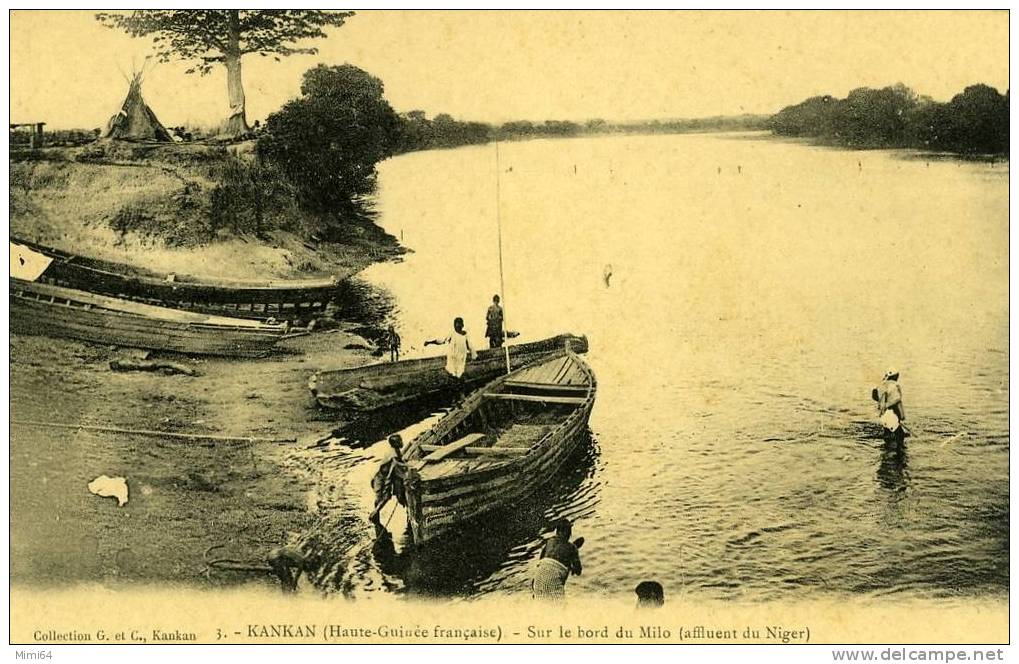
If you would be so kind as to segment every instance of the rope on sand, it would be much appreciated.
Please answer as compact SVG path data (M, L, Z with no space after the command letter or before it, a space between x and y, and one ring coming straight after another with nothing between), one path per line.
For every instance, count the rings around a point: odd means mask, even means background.
M187 440L249 443L261 442L266 443L294 443L297 439L293 437L283 438L275 438L244 436L229 436L214 434L196 434L176 432L134 429L106 426L79 424L71 424L24 420L11 420L11 425L17 425L34 427L55 428L92 431L130 435L171 438Z

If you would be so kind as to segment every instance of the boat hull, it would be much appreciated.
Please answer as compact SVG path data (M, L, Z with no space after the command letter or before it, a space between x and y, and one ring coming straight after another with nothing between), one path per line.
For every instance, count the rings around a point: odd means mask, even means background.
M125 310L113 299L73 290L10 279L10 322L12 333L70 338L97 343L189 354L253 357L266 355L286 332L286 325L258 325L245 321L204 317L194 314L190 317L169 309L131 303Z
M309 382L309 388L319 405L324 408L349 413L363 414L445 392L455 387L455 383L445 370L445 357L432 357L391 363L380 363L352 369L321 371L312 376ZM515 370L555 354L561 354L568 341L575 353L587 352L587 338L570 335L560 335L546 340L509 346L511 369ZM506 372L505 350L500 348L479 351L477 359L468 362L463 379L466 387L472 390Z
M235 281L205 282L183 278L172 279L164 275L134 274L135 270L125 265L82 257L45 246L11 237L11 241L54 259L39 280L57 286L183 310L238 318L292 320L308 318L323 312L330 301L337 299L340 293L340 281L335 278L310 280L270 281Z
M506 462L471 472L427 479L418 469L406 472L405 484L408 518L414 543L418 545L432 544L461 530L463 526L492 512L509 507L529 496L556 477L559 471L577 450L579 445L587 440L588 421L593 407L596 387L593 373L581 362L590 379L590 389L583 403L566 416L525 455ZM415 441L419 445L443 439L459 421L452 417L447 421L441 421L431 430ZM465 409L478 408L487 388L473 393L464 405ZM490 385L502 384L508 377L502 377ZM548 362L547 358L538 363Z

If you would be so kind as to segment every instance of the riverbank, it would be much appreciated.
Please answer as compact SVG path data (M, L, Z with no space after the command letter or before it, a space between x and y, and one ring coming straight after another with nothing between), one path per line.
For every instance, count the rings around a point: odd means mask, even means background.
M273 583L267 575L214 574L210 580L201 575L205 550L223 544L216 555L261 561L270 549L311 534L317 520L328 517L313 497L323 492L311 466L293 463L292 455L341 424L317 409L306 384L315 369L358 366L371 360L366 351L343 348L362 339L340 330L287 340L279 353L261 360L177 359L196 368L199 376L112 372L108 363L126 351L67 340L13 335L10 341L11 465L11 580L36 587L93 581L107 585L148 582L205 587L211 584ZM297 443L212 443L29 426L19 422L45 422L266 438L297 438ZM126 505L90 494L86 484L103 474L126 478L130 496Z
M222 572L203 577L206 551L220 545L213 555L261 563L269 550L280 545L305 543L340 518L346 533L357 534L365 525L360 505L333 495L306 458L308 444L347 424L317 410L306 384L312 373L321 369L354 367L374 361L367 339L386 311L357 282L348 282L341 322L331 330L285 341L269 358L253 360L170 357L195 369L196 376L112 372L109 362L137 352L69 340L15 335L10 338L12 555L11 578L35 587L94 581L106 585L153 583L204 587L224 584L275 583L268 575ZM258 193L242 188L253 156L253 143L229 146L106 144L20 153L11 160L11 234L78 254L118 262L135 271L234 279L348 277L372 264L395 258L405 251L367 215L331 221L305 212L285 191L263 205L256 198L280 183L260 183ZM293 440L298 442L210 442L47 427L38 423ZM127 478L128 504L90 494L86 485L100 475ZM265 216L259 233L243 233L232 227L254 212Z
M389 260L404 253L397 240L380 229L368 214L343 218L341 222L303 211L285 185L279 181L251 182L246 166L254 159L252 142L227 147L197 144L140 145L113 143L94 144L76 148L53 148L13 155L10 164L10 230L17 236L85 256L123 263L143 270L208 278L255 279L309 278L331 276L345 278L378 261Z

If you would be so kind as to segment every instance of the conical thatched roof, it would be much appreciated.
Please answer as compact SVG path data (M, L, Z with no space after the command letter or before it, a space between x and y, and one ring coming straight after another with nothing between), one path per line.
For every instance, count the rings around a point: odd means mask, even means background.
M129 90L119 112L110 119L100 137L123 140L152 141L172 141L172 137L143 99L141 92L141 72L137 72L131 80Z

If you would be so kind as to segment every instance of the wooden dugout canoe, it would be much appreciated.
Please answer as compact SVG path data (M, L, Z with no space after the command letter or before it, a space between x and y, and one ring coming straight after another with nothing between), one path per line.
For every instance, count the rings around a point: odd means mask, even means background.
M325 408L351 413L367 413L442 392L451 388L453 382L445 370L445 355L394 362L385 362L349 369L319 371L310 378L308 386L319 405ZM561 354L568 342L575 353L587 353L587 337L565 334L533 342L509 345L511 368L516 369L553 354ZM468 360L464 376L468 387L478 387L505 372L505 349L497 348L478 351L476 360Z
M337 277L301 280L202 280L183 275L162 275L113 262L84 257L11 236L10 243L23 246L52 259L39 281L59 286L166 307L237 318L292 320L318 314L337 296L340 282Z
M11 277L9 298L11 331L18 333L72 338L105 344L193 354L235 356L259 356L267 354L275 343L285 336L288 327L286 323L268 324L255 321L207 315L132 302L61 287L26 281Z
M403 476L408 518L414 543L422 544L436 539L485 514L522 499L553 478L583 439L596 394L596 380L590 368L575 354L567 350L495 380L471 395L461 407L452 411L430 429L417 437L406 448Z

